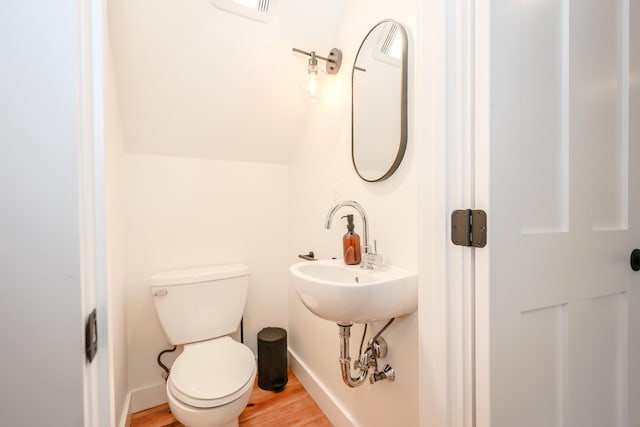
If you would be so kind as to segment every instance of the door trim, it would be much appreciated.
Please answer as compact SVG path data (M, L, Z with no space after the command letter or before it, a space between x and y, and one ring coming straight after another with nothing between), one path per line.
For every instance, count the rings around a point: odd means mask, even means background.
M90 312L95 308L97 312L97 323L98 351L92 363L85 362L83 369L84 395L84 426L114 426L115 411L113 406L112 353L108 309L106 218L106 183L104 133L104 32L104 0L84 0L78 3L78 62L79 70L78 93L78 112L80 119L78 155L80 236L81 242L82 276L83 326Z
M421 262L419 268L419 335L420 345L419 364L420 426L471 427L475 425L474 360L474 249L454 246L450 240L450 212L462 206L475 207L474 182L475 167L474 158L474 17L475 11L474 2L469 0L439 0L432 2L419 2L418 25L422 49L416 55L416 74L420 76L416 81L416 111L420 111L422 116L416 125L416 142L419 159L420 204L419 247Z
M474 27L475 46L474 79L474 125L475 143L474 156L476 209L483 209L490 213L489 198L489 182L490 108L490 2L477 2L475 10ZM490 427L491 421L489 390L490 392L489 369L489 258L491 246L491 239L489 239L487 250L476 253L475 266L475 285L476 289L475 320L475 377L476 427ZM492 230L491 223L492 215L488 215L488 230Z

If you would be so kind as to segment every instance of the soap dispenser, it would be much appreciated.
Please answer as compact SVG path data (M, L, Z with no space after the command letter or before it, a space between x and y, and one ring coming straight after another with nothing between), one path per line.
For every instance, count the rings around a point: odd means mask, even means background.
M349 214L342 217L343 218L347 218L348 223L347 226L347 233L343 237L343 255L345 264L350 265L356 265L361 263L361 257L360 236L352 230L354 230L353 215Z

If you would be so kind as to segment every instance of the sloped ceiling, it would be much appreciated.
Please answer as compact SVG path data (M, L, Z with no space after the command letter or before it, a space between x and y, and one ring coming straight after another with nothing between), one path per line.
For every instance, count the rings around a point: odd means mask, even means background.
M291 146L300 138L312 107L303 90L306 57L291 52L292 47L315 51L324 56L332 46L345 0L277 0L274 20L266 24L228 13L217 8L208 0L111 0L109 4L108 27L116 77L118 103L123 129L125 152L286 164Z

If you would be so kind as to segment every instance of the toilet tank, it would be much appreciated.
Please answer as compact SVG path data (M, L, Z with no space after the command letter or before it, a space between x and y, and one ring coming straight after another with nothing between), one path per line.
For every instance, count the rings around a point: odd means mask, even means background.
M164 272L153 275L150 279L151 293L160 322L170 343L175 345L196 342L226 335L237 330L244 311L248 289L249 277L249 268L241 264L231 264Z

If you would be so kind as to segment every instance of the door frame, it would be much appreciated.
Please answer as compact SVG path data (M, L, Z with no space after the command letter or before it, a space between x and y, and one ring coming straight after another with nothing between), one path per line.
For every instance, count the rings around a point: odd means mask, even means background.
M429 2L418 2L419 50L416 55L416 108L422 119L416 125L416 141L419 166L419 246L420 259L419 272L419 374L420 426L472 427L476 425L475 364L475 249L453 246L450 239L450 212L456 209L477 208L475 188L476 159L474 145L476 132L475 43L476 2L472 0L438 0Z
M475 9L474 28L475 50L474 81L475 90L474 111L475 143L474 151L476 179L474 185L476 197L477 208L490 212L489 199L490 120L490 34L491 15L490 2L478 2ZM475 275L476 298L475 355L476 427L490 427L491 423L490 404L490 383L489 376L490 358L489 339L490 313L489 270L490 238L485 251L476 252ZM488 230L491 230L491 217L487 215Z
M77 3L79 45L78 50L79 79L78 84L79 143L78 151L80 239L82 272L81 276L83 327L90 312L95 308L97 316L98 353L92 363L85 361L83 369L84 426L115 426L115 411L113 399L113 353L110 329L107 259L105 140L104 118L105 114L104 89L105 5L104 0L84 0Z

